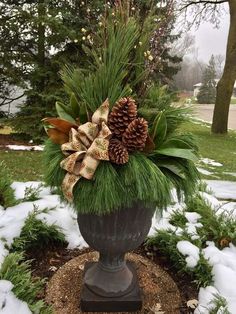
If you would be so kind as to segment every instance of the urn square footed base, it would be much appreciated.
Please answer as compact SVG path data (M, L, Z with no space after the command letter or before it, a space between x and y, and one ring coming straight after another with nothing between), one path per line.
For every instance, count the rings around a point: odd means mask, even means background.
M120 297L103 297L96 294L90 290L87 286L83 284L81 294L81 298L80 307L83 312L133 312L141 310L142 306L142 301L140 288L138 284L138 278L136 281L137 283L133 290L124 296ZM130 269L135 277L137 278L137 274L134 263L127 261L127 265ZM92 265L96 262L87 262L85 265L84 274Z

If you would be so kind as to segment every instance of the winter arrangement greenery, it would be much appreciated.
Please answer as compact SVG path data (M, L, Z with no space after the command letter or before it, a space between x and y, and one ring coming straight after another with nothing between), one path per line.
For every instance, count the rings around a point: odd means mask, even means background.
M67 66L62 73L62 78L65 84L65 89L71 98L69 104L56 103L56 107L59 118L48 118L44 119L45 128L49 136L45 149L46 175L46 183L51 186L57 186L63 198L71 202L79 213L89 213L104 214L117 210L123 206L131 206L134 201L140 201L147 205L157 207L160 211L170 202L172 186L176 188L179 198L185 196L186 198L194 192L198 178L198 172L195 165L197 158L197 149L191 135L178 133L178 127L186 118L186 110L172 106L167 91L149 80L150 73L147 67L147 62L151 62L152 58L147 59L149 43L152 33L150 25L154 17L151 12L142 29L134 16L130 18L121 6L114 14L106 16L95 40L99 43L94 48L84 47L91 64L90 70L76 69Z

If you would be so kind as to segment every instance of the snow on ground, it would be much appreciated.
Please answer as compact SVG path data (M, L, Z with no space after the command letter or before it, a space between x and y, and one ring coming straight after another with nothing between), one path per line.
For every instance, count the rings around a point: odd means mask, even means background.
M5 243L1 241L0 244L0 268L2 263L3 262L5 257L8 255L8 251L5 247Z
M86 243L82 237L79 230L76 213L72 209L72 208L62 203L58 195L52 195L49 188L42 187L40 182L30 181L32 182L15 182L11 185L15 192L16 199L23 201L12 207L5 209L0 205L0 268L4 258L8 255L8 251L5 247L6 243L9 248L11 246L15 238L20 236L20 234L28 215L34 211L38 212L36 217L49 225L55 225L59 226L64 235L70 249L87 247ZM26 314L31 313L26 303L16 298L11 291L13 286L11 282L0 280L0 313L5 314L14 314L12 313ZM24 201L28 189L33 189L37 191L38 199L34 201ZM49 209L46 211L42 211L45 209Z
M217 198L223 200L235 200L236 202L236 182L229 181L211 180L205 180L205 181L209 187L213 192L216 197Z
M177 248L182 255L187 256L185 260L186 260L186 263L187 267L192 268L196 267L198 263L200 257L199 256L199 252L200 252L199 248L188 241L179 241L177 244Z
M227 171L223 173L229 175L235 177L236 177L236 172L230 172Z
M209 314L211 309L213 310L215 306L212 301L218 296L224 297L227 303L227 308L231 314L236 314L236 247L232 244L220 251L212 242L208 242L206 248L202 249L201 253L209 262L212 267L213 285L205 288L200 288L198 300L199 300L199 304L194 313L197 314ZM152 227L150 231L150 235L154 234L156 229L167 230L172 230L178 235L182 234L183 230L172 225L169 221L172 213L177 210L182 212L184 204L177 204L169 206L160 219L154 217ZM177 248L182 255L185 256L186 266L190 268L196 267L200 256L200 249L189 241L178 241ZM224 212L236 217L236 202L227 202L218 200L215 196L201 191L200 194L218 214ZM230 193L230 198L236 199L236 189L234 189L236 183L224 181L210 181L206 180L207 184L210 182L209 186L213 192L219 195L228 197ZM196 230L202 226L198 221L200 218L200 214L193 212L185 212L185 216L187 220L185 231L190 235L192 240L199 238ZM225 313L223 308L223 310L216 313L221 314Z
M210 123L202 119L196 117L195 116L193 120L192 118L192 122L196 124L204 125L205 127L210 128L211 127Z
M44 147L41 145L33 145L29 146L23 145L0 145L0 148L5 148L10 150L25 151L43 151Z
M87 247L79 231L76 214L71 207L61 202L59 196L51 193L50 189L42 186L40 182L30 181L32 182L14 182L12 185L17 199L22 200L18 205L4 209L0 206L0 266L8 252L4 244L11 246L15 237L19 236L26 220L29 214L34 211L38 212L37 217L49 225L55 224L60 227L68 242L68 249ZM236 314L236 294L235 290L236 282L236 249L233 245L220 251L212 242L209 242L206 248L201 252L209 261L212 266L212 273L214 280L213 285L205 288L201 288L199 292L199 305L195 312L197 314L207 314L212 306L211 301L218 295L222 296L226 299L229 309L232 314ZM9 282L0 281L0 313L16 313L26 314L30 313L27 305L16 298L11 291L13 285ZM177 202L176 194L173 190L172 196L173 196L174 205L169 206L163 214L162 218L154 215L149 235L153 235L156 229L173 230L177 235L182 235L183 229L171 225L169 221L171 213L183 210L185 204ZM236 200L236 183L224 181L205 180L210 188L217 197ZM195 267L198 263L200 251L199 248L188 241L180 241L177 246L178 250L185 256L188 267ZM200 193L208 202L214 208L220 212L225 211L236 214L236 202L225 202L220 201L214 196L205 192ZM200 215L193 212L185 212L185 216L187 220L186 226L186 230L193 240L198 238L198 230L202 225L198 222ZM38 199L34 201L26 201L27 190L32 189L37 189ZM1 306L4 304L7 304L2 310ZM18 306L16 312L14 306ZM47 211L42 211L47 208Z
M185 216L188 222L186 224L186 230L189 235L190 235L192 240L200 239L199 238L199 236L197 232L197 228L201 228L203 226L200 222L199 224L198 221L201 217L198 213L192 212L187 212L186 211Z
M205 169L199 167L197 168L200 173L206 175L214 175L214 173Z
M31 314L31 312L26 302L21 301L15 297L15 296L12 291L13 285L12 283L6 280L0 280L0 313L3 314L27 314Z
M157 229L166 230L170 230L175 231L175 233L179 234L183 231L182 230L181 228L177 228L169 223L169 219L172 212L173 213L175 211L179 211L183 210L184 204L176 203L176 204L169 206L162 214L161 220L159 215L154 215L152 219L152 225L151 227L148 235L149 237L154 235L155 234Z
M50 189L43 187L41 182L33 181L27 182L15 182L11 185L14 190L16 199L23 199L25 196L25 192L27 188L38 189L39 193L38 194L39 199L35 201L31 202L27 202L16 205L17 209L23 207L25 211L31 212L36 209L40 212L36 217L49 225L53 225L54 224L60 227L65 236L69 249L87 247L87 245L80 234L79 229L77 222L77 216L71 207L65 204L61 201L59 196L55 194L51 194ZM41 211L46 208L51 210L45 212ZM24 216L23 219L28 218Z
M38 190L39 192L39 197L42 197L46 195L50 195L51 194L50 189L43 186L42 183L43 182L35 181L28 181L28 182L21 183L23 182L13 182L12 185L13 190L14 188L15 198L18 199L22 199L24 198L26 193L26 189L30 189Z
M224 165L212 159L206 158L200 158L199 163L199 167L197 168L200 173L204 175L213 177L217 179L220 178L216 175L215 174L215 168L223 166ZM204 168L204 166L207 166L207 169Z
M200 161L201 163L211 166L216 167L220 167L224 165L220 163L215 161L215 160L207 158L201 158Z
M15 195L16 199L23 199L25 196L25 191L30 188L36 189L40 188L38 195L39 199L34 201L24 201L12 207L7 208L6 210L0 208L0 265L5 255L7 255L7 250L3 247L6 243L9 247L13 242L15 237L19 237L20 234L28 215L34 211L39 212L36 218L40 219L49 225L55 224L61 228L61 230L65 235L66 240L70 249L77 248L81 248L87 246L87 245L80 234L76 214L70 207L62 203L58 195L54 195L50 193L50 189L42 187L40 187L41 183L32 181L33 182L13 182L12 187L15 191ZM49 209L47 212L41 212L45 209Z
M195 312L197 314L204 314L209 312L205 309L210 309L212 305L211 302L215 297L217 295L225 298L229 312L233 314L236 313L236 293L235 289L236 283L236 247L232 245L221 250L218 249L212 241L207 243L208 246L203 251L204 256L212 267L212 272L214 280L214 286L209 286L205 288L201 288L199 294L199 305Z

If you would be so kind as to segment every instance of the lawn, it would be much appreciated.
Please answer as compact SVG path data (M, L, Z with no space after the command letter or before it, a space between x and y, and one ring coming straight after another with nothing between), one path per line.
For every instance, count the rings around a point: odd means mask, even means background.
M0 162L4 161L9 171L9 173L13 181L37 181L42 180L43 175L43 171L42 152L32 151L0 151Z
M214 172L215 176L204 176L204 178L219 179L235 181L236 180L236 176L230 175L229 173L236 173L236 131L230 131L228 135L214 135L210 133L209 125L205 124L204 125L192 123L190 122L181 127L181 131L185 131L193 133L199 146L199 150L201 158L208 158L214 160L224 165L221 167L211 167L208 165L200 165L200 167L210 171L210 172Z
M231 104L234 104L235 106L236 102L236 98L232 98L231 100Z
M213 179L236 180L236 176L231 175L228 173L236 173L236 132L230 132L227 136L221 135L213 135L210 133L210 129L208 125L197 124L189 122L182 126L181 131L189 132L194 134L200 150L200 156L204 158L210 158L224 165L221 167L215 167L213 168L209 165L200 164L200 167L214 173L214 176L204 176L204 178ZM0 162L3 160L6 164L9 170L9 172L13 180L18 181L42 180L43 176L43 169L42 152L14 151L1 151L0 156Z

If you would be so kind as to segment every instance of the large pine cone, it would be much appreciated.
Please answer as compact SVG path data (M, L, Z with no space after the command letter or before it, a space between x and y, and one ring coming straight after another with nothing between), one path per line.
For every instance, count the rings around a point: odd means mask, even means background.
M123 135L122 140L122 141L124 145L130 152L138 150L141 151L144 149L148 134L148 122L143 118L137 118L131 122Z
M130 97L126 97L128 98L121 98L114 106L109 116L108 123L109 128L116 137L121 139L123 134L128 126L137 116L137 107L134 100Z
M109 143L109 149L108 147L109 157L110 161L117 164L123 164L127 163L129 159L129 155L127 150L122 143L122 142L117 139L111 139Z

